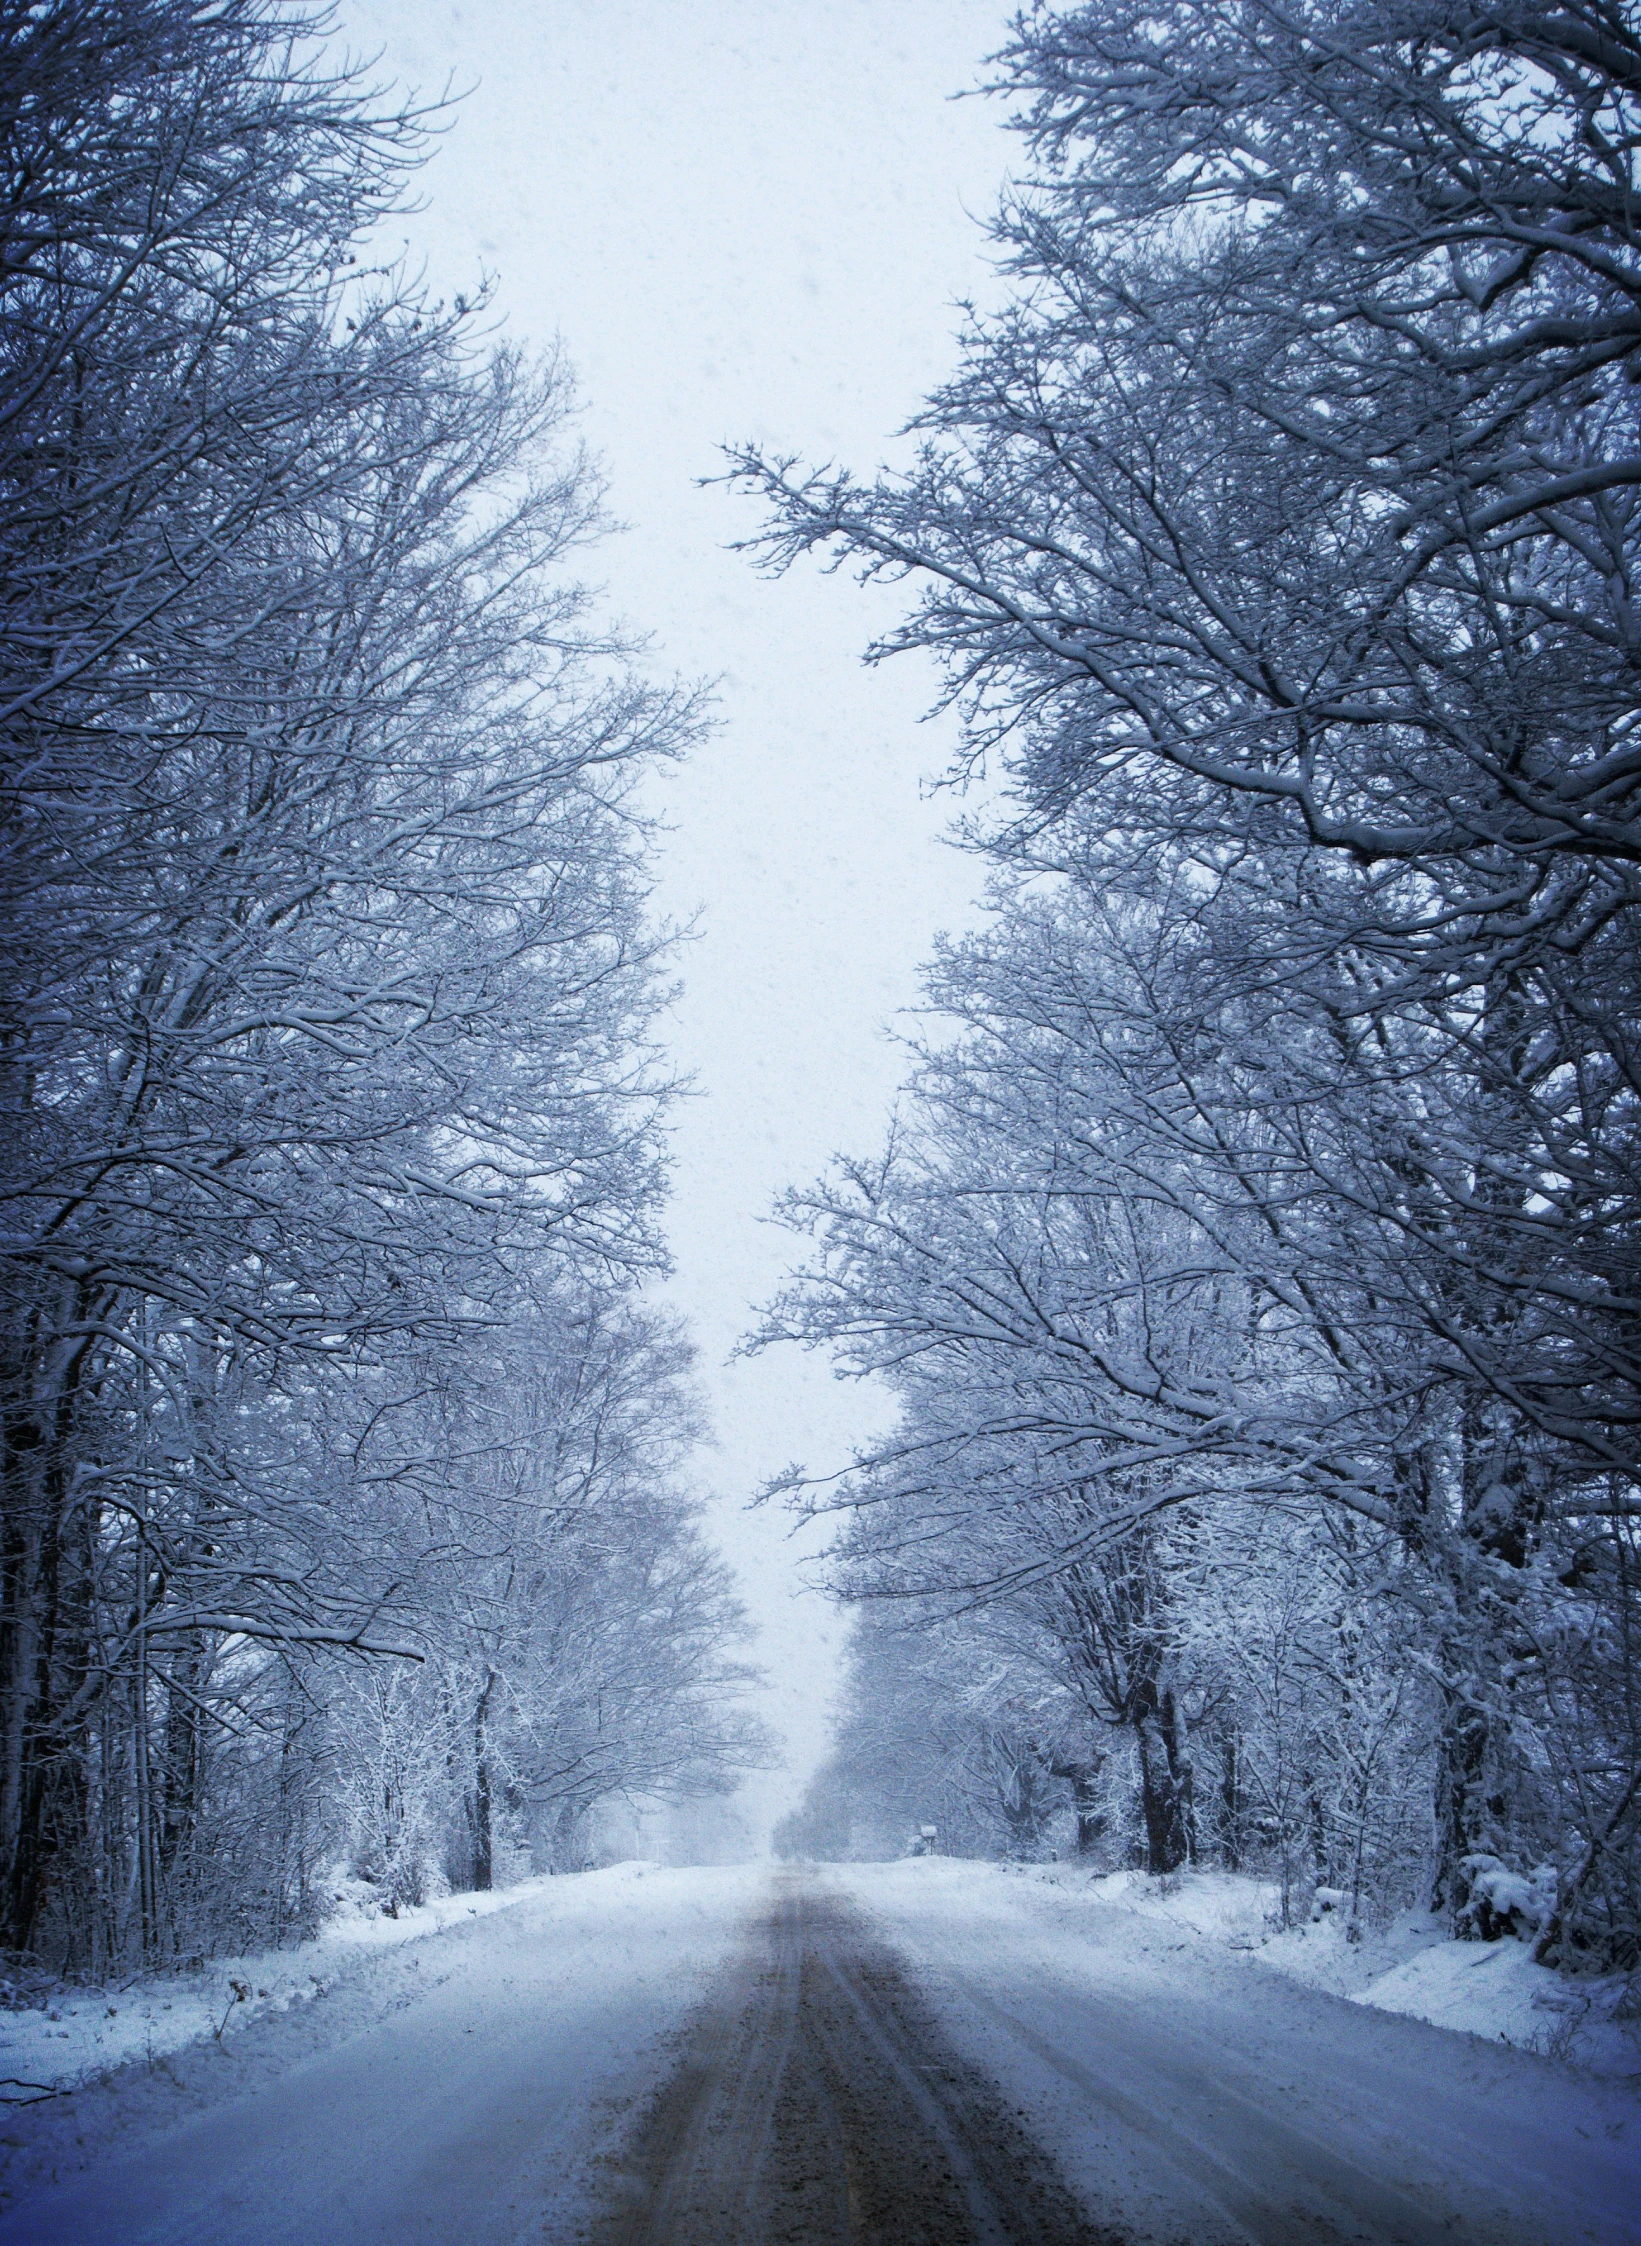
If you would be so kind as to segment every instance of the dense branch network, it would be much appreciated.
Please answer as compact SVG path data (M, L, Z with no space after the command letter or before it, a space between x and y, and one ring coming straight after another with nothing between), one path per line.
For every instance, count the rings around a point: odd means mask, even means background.
M1462 1930L1497 1931L1506 1893L1563 1965L1641 1959L1635 1567L1641 1451L1637 619L1641 262L1635 221L1641 42L1627 6L1436 0L1171 0L1140 13L1102 1L1024 12L995 66L1029 162L991 229L1003 293L967 323L957 372L913 421L914 465L873 481L742 450L731 472L766 505L752 549L776 570L809 553L909 587L909 609L874 653L932 653L967 727L955 779L993 762L1004 809L967 832L998 869L990 933L941 954L893 1148L789 1200L814 1254L761 1333L833 1349L843 1370L891 1385L902 1420L842 1484L786 1487L843 1515L836 1580L874 1616L860 1640L859 1742L881 1773L892 1638L939 1646L909 1672L913 1730L946 1662L973 1697L946 1755L903 1765L955 1793L967 1831L1041 1836L1056 1800L1124 1829L1112 1741L1129 1740L1144 1857L1166 1871L1194 1852L1279 1861L1284 1885L1438 1898ZM851 1799L842 1764L821 1789L835 1830ZM855 1802L880 1833L890 1783Z
M643 778L697 733L693 695L649 678L573 573L601 521L600 479L576 443L568 375L497 342L482 304L443 303L374 251L387 215L402 210L441 113L400 107L326 52L327 19L268 0L55 0L0 8L0 737L0 1121L6 1148L0 1199L0 1942L90 1968L308 1923L338 1865L367 1870L391 1906L440 1877L488 1885L503 1854L575 1861L600 1799L721 1787L762 1744L740 1707L739 1612L683 1492L692 1405L679 1342L635 1307L634 1290L664 1267L659 1212L669 1074L654 1037L668 938L649 916Z

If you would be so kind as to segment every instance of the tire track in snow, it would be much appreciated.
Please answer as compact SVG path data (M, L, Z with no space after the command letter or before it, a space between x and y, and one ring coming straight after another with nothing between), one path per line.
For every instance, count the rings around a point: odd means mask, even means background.
M598 2246L1117 2246L1116 2235L1092 2222L994 2087L951 2048L894 1958L850 1905L788 1877L760 1928L754 1953L698 2019L679 2064L644 2112L612 2181L610 2203L593 2233Z

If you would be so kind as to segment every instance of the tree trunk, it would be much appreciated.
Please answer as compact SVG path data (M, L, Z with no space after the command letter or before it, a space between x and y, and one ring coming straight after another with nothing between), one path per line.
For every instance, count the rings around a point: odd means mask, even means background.
M1030 1858L1040 1842L1045 1809L1040 1790L1041 1764L1031 1744L1004 1734L995 1734L991 1742L999 1806L1008 1835L1008 1853L1021 1858Z
M473 1888L478 1891L492 1890L494 1877L493 1776L488 1747L488 1709L496 1678L495 1672L491 1670L476 1704L474 1717Z
M552 1846L553 1868L561 1873L581 1870L584 1854L583 1824L586 1814L585 1805L571 1801L562 1804L556 1820Z
M165 1682L166 1708L158 1808L158 1856L166 1900L175 1919L179 1889L187 1880L199 1815L202 1774L200 1693L206 1677L207 1659L203 1641L196 1639L184 1645L173 1658Z
M4 1915L6 1947L29 1949L36 1937L58 1836L51 1809L54 1754L55 1682L62 1562L53 1487L56 1478L48 1470L39 1477L22 1540L11 1670L6 1679L8 1729L4 1789L5 1892Z
M1180 1715L1172 1692L1147 1690L1137 1713L1142 1803L1147 1849L1147 1870L1153 1874L1169 1874L1182 1868L1191 1857L1191 1829L1190 1772L1184 1756Z
M1449 1690L1441 1736L1438 1775L1438 1859L1432 1893L1432 1909L1444 1913L1454 1931L1463 1937L1477 1932L1470 1911L1472 1878L1467 1859L1485 1850L1493 1837L1486 1795L1491 1730L1485 1710L1475 1706L1461 1690Z
M1098 1789L1104 1759L1097 1758L1092 1760L1058 1761L1051 1765L1051 1774L1067 1781L1071 1789L1076 1825L1076 1851L1080 1860L1096 1853L1108 1822Z
M1246 1805L1242 1782L1241 1736L1233 1729L1227 1729L1223 1735L1221 1747L1220 1817L1220 1855L1223 1868L1230 1873L1242 1870L1245 1853Z

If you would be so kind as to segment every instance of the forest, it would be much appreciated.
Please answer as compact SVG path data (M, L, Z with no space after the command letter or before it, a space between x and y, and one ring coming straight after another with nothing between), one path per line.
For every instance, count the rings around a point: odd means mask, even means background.
M1063 1854L1170 1875L1191 1864L1269 1872L1288 1912L1322 1894L1355 1930L1422 1902L1472 1937L1519 1933L1565 1971L1641 1964L1641 1694L1637 1549L1641 1370L1641 736L1637 736L1641 37L1626 5L1528 0L1096 0L1024 10L992 68L1017 136L1015 180L991 228L997 299L969 312L954 372L915 415L916 459L871 479L745 448L731 469L762 510L750 549L775 572L809 558L906 591L876 655L932 657L964 730L950 781L991 884L986 926L938 950L889 1135L786 1202L804 1261L755 1343L802 1342L893 1391L894 1425L842 1478L791 1471L776 1488L836 1527L828 1580L859 1608L836 1751L778 1841L790 1854L881 1856L928 1824L955 1853Z
M783 1201L796 1264L745 1347L815 1349L892 1410L843 1474L793 1465L766 1494L830 1528L824 1587L854 1611L834 1751L775 1840L789 1856L882 1858L926 1825L952 1853L1268 1876L1287 1918L1325 1901L1353 1931L1425 1904L1462 1937L1520 1936L1567 1974L1641 1969L1641 32L1629 0L1060 0L1017 15L989 66L1015 162L948 379L915 411L902 467L863 475L746 445L725 456L724 533L768 574L820 566L887 588L898 619L870 653L929 666L960 743L946 782L986 909L935 950L886 1133ZM687 1332L665 1307L672 932L652 896L666 773L704 737L707 696L663 677L581 574L609 523L567 366L506 341L494 288L441 298L402 239L449 109L384 91L318 13L281 0L0 0L0 1952L70 1977L142 1969L311 1932L346 1878L386 1910L586 1863L601 1804L712 1799L770 1760L734 1577L691 1493L704 1424Z
M711 1794L764 1754L728 1569L703 1536L683 1471L699 1425L687 1342L656 1305L670 1073L654 1027L669 986L668 935L649 910L650 778L697 735L696 698L652 679L575 574L602 525L600 474L578 443L568 374L501 341L491 303L434 297L394 235L445 113L393 99L339 54L328 18L270 0L58 0L0 7L0 535L4 555L0 1271L0 1948L77 1975L309 1932L339 1867L395 1912L439 1883L468 1888L583 1862L588 1815L611 1796Z

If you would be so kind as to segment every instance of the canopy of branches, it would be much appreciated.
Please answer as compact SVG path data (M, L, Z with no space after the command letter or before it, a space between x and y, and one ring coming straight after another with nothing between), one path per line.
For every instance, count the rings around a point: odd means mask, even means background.
M617 1787L711 1786L760 1748L719 1699L744 1681L729 1650L740 1628L680 1493L680 1445L692 1423L676 1341L625 1300L660 1264L661 1121L670 1088L652 1036L665 936L647 914L647 827L635 790L698 727L689 693L650 681L574 575L576 554L600 528L599 478L575 440L565 371L497 341L482 307L436 300L377 251L384 219L404 208L436 117L397 105L326 49L324 20L280 0L52 0L0 6L0 1942L87 1963L278 1927L310 1910L318 1868L350 1847L383 1859L397 1880L451 1870L488 1882L496 1852ZM363 1788L358 1696L410 1710L382 1751L440 1775L409 1806L402 1782ZM405 1873L402 1825L444 1820ZM349 1836L350 1799L389 1829Z
M965 767L1001 758L1007 809L969 836L999 867L993 933L942 954L929 990L938 1017L886 1157L850 1165L789 1205L817 1252L763 1331L827 1346L899 1392L901 1428L830 1501L854 1508L838 1564L852 1596L907 1598L933 1629L982 1600L1058 1681L1055 1719L1015 1723L1053 1761L1058 1724L1128 1727L1154 1866L1220 1845L1189 1739L1234 1795L1257 1763L1284 1866L1341 1885L1329 1820L1361 1792L1364 1710L1396 1709L1383 1746L1407 1792L1391 1849L1402 1892L1426 1883L1470 1927L1499 1863L1561 1883L1541 1941L1562 1963L1641 1961L1641 1713L1634 1681L1641 1400L1637 626L1641 260L1635 225L1641 40L1626 6L1359 0L1102 0L1026 11L996 64L1028 165L992 228L1007 296L966 328L958 372L922 409L917 465L874 483L743 452L732 466L767 506L757 550L777 569L812 551L913 588L905 619L876 652L930 651L966 719ZM1246 1670L1259 1645L1319 1698L1302 1753ZM1296 1752L1314 1814L1278 1803Z

